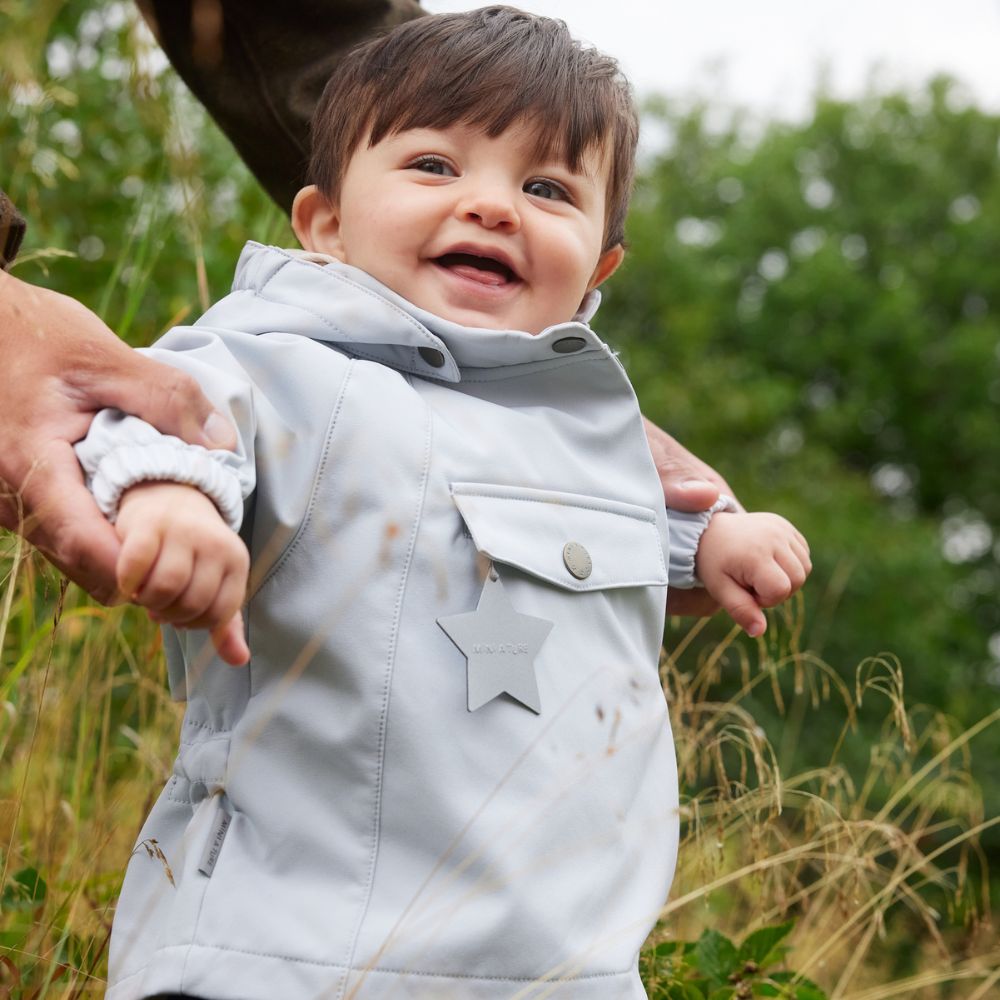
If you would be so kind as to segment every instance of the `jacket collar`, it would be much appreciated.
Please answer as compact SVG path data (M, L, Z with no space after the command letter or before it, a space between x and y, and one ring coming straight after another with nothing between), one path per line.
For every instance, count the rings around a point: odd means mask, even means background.
M598 292L591 293L577 317L533 335L519 331L501 331L462 327L414 306L363 271L321 255L278 249L249 241L238 262L231 295L208 311L198 324L236 326L251 333L288 332L331 343L349 353L372 359L403 371L444 381L460 382L463 369L487 369L534 363L595 352L608 353L608 349L587 324L601 300ZM271 306L280 307L281 322L277 327Z

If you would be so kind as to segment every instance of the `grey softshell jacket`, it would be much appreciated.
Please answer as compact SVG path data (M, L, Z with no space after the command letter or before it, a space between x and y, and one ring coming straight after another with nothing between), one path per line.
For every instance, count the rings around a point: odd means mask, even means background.
M194 375L240 431L236 454L192 448L114 410L101 414L78 451L92 489L110 517L124 488L145 479L174 479L199 485L245 538L254 560L246 622L252 662L241 670L214 660L204 632L165 631L172 688L187 704L174 772L138 837L156 841L170 865L138 848L130 859L112 936L110 1000L179 992L221 1000L562 997L583 1000L640 999L637 953L665 898L674 867L678 836L676 768L667 711L658 673L667 581L693 586L693 556L708 515L672 515L670 529L634 394L619 360L583 321L562 324L538 334L467 329L420 311L364 273L339 263L322 266L278 249L247 244L231 293L193 326L173 329L150 354ZM542 712L537 715L504 694L471 713L466 706L466 660L436 619L475 610L491 561L515 609L554 623L535 663ZM568 570L563 552L570 541L587 550L592 571L582 580Z

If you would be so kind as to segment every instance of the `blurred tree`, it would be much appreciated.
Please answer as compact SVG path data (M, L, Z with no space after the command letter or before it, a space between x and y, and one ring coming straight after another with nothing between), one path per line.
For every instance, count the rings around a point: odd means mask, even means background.
M115 0L68 4L57 0L0 2L0 160L0 183L29 219L29 231L18 276L55 287L97 310L118 333L136 344L147 344L171 324L192 318L228 290L237 254L248 236L288 243L292 238L282 214L258 187L232 149L170 69L132 3Z
M997 703L1000 674L1000 470L1000 223L999 118L964 103L955 82L937 78L920 94L873 95L854 104L819 98L811 121L753 131L739 114L723 130L711 130L708 105L682 110L661 99L647 108L651 125L669 139L647 162L631 215L629 263L615 279L600 325L620 347L647 412L726 473L749 506L785 512L810 537L817 569L807 590L806 643L848 675L862 658L886 649L902 658L910 696L971 722ZM988 768L993 798L1000 797L1000 756L981 745L977 760ZM804 733L810 756L831 734ZM992 734L988 746L1000 751L1000 734Z

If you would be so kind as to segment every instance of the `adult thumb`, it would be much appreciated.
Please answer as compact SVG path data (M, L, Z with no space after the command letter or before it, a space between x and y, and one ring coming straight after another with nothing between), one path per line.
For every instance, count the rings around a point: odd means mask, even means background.
M233 450L237 443L236 431L230 421L214 408L193 377L173 367L126 348L114 364L106 365L101 373L90 381L88 388L94 406L112 406L143 419L163 433L173 435L189 443L215 449Z

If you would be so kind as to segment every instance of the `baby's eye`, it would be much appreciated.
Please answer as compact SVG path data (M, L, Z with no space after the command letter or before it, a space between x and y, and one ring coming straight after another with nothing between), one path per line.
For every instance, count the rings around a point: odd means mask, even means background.
M525 184L523 190L529 194L542 199L572 201L566 188L554 181L543 179L534 179Z
M420 157L413 161L408 165L410 169L415 169L432 174L443 176L456 176L456 171L445 159L436 156L426 155Z

